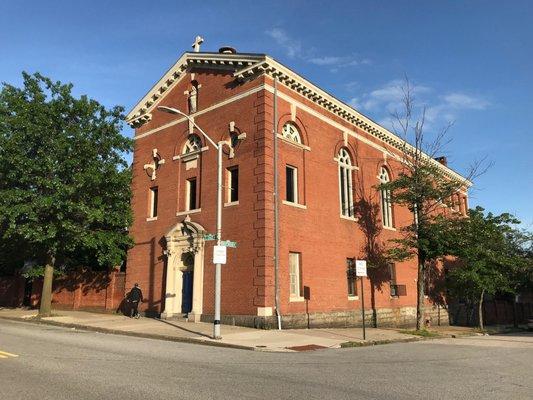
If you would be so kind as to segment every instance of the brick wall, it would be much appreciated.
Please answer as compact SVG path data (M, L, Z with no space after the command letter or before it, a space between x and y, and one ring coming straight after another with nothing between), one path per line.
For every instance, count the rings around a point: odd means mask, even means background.
M85 271L81 272L74 272L58 277L54 277L52 299L52 308L91 310L114 312L118 309L125 295L124 287L125 273L113 271L109 273L105 272L98 272ZM36 279L33 284L31 299L31 304L34 308L39 306L42 287L42 279Z

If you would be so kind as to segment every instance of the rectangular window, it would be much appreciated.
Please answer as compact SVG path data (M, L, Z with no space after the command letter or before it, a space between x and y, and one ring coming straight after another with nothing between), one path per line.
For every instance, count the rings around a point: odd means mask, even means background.
M196 178L192 178L192 179L187 180L187 190L186 195L187 193L186 203L187 207L186 211L198 209L197 208L197 182Z
M298 198L297 175L297 168L290 166L286 166L286 202L298 203Z
M357 288L356 284L357 280L355 263L355 259L353 258L348 258L346 259L347 267L347 271L348 291L348 295L349 297L353 297L357 296Z
M150 188L150 208L149 217L152 218L156 218L158 214L158 187L152 187L154 188Z
M239 199L239 172L238 167L233 167L228 169L228 186L227 184L228 192L228 202L237 202Z
M295 253L291 252L289 255L289 264L290 286L290 298L300 298L303 290L302 287L302 279L300 259L300 253Z
M389 265L390 285L390 293L392 297L396 297L399 296L396 275L396 265L392 263L390 264Z

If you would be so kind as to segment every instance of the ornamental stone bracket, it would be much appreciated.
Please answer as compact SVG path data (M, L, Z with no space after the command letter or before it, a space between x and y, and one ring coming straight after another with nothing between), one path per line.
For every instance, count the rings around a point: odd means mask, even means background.
M148 173L151 178L152 181L156 179L156 172L160 167L162 165L165 163L165 159L162 159L162 158L155 147L152 151L152 162L144 165L143 169Z

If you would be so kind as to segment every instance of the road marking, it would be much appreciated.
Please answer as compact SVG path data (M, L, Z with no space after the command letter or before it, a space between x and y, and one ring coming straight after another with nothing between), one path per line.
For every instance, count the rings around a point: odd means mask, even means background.
M18 355L10 353L3 351L0 350L0 358L17 357L18 357Z

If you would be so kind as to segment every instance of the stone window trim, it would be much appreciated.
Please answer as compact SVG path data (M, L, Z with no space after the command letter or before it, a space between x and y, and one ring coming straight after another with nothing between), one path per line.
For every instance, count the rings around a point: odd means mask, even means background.
M203 210L201 208L197 208L197 209L190 210L180 211L176 213L176 216L181 216L191 214L199 213Z
M348 295L348 301L357 301L359 300L359 296L355 295L357 296L352 296Z
M293 207L306 210L307 208L307 206L302 204L297 203L288 201L286 200L282 200L282 204Z
M146 218L146 221L148 222L157 221L158 217L150 217Z
M177 155L172 158L175 162L177 160L181 160L184 162L191 161L198 158L201 154L202 153L210 149L209 148L208 146L203 146L200 150L188 153Z
M383 228L387 229L394 230L394 220L393 205L391 199L391 195L390 190L381 189L379 190L380 198L380 202L382 222ZM378 178L381 184L386 183L391 181L389 169L385 166L381 166L379 172Z
M300 302L304 302L305 300L305 298L301 296L297 297L291 295L289 298L289 302L293 303Z
M224 205L222 206L227 207L235 206L239 205L239 201L235 201L233 202L228 202L224 203Z
M277 133L277 138L281 140L282 142L295 147L301 149L305 151L311 151L311 149L310 147L298 142L293 141L285 137L281 134Z
M148 209L148 214L147 221L152 221L157 219L158 215L159 190L158 186L154 186L149 188L149 197L148 202L149 200Z
M338 182L340 215L350 219L355 217L353 185L353 172L356 168L353 168L352 157L349 151L346 147L341 147L338 152L336 159L338 172Z

